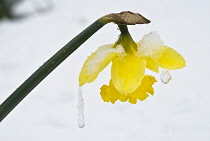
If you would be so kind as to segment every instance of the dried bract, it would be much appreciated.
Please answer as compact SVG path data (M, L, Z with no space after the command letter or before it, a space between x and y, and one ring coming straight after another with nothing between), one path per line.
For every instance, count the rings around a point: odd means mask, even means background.
M109 14L105 16L104 17L104 18L108 18L108 20L117 24L128 25L143 24L151 23L149 22L151 21L147 19L138 13L134 13L129 11L125 11L120 13L115 13Z

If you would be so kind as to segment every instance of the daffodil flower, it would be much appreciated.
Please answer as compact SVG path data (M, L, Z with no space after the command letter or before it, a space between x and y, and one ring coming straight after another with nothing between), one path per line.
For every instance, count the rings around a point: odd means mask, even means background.
M90 83L94 81L102 70L112 61L111 72L111 79L108 85L103 85L100 92L102 99L106 102L110 102L114 104L117 100L124 102L128 101L134 105L138 100L144 100L150 95L148 94L154 95L154 90L152 86L156 81L156 80L153 76L145 75L145 70L146 68L153 71L157 73L159 72L159 67L164 69L171 70L183 68L186 64L185 59L177 52L173 49L167 46L166 47L157 32L152 32L143 36L143 37L140 41L135 43L128 32L124 32L126 33L122 33L118 41L114 44L105 45L100 47L93 53L88 57L84 64L80 73L79 80L79 85L81 86L87 83Z

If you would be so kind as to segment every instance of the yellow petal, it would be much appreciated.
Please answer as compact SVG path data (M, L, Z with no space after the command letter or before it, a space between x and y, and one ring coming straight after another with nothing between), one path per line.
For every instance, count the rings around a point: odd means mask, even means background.
M170 70L183 68L184 67L186 66L186 62L182 55L181 56L178 52L171 48L167 46L164 46L164 48L162 52L162 55L159 57L155 59L158 61L160 67L162 67L162 68Z
M147 57L146 60L147 64L146 65L147 68L157 73L159 72L159 69L158 62L154 59L150 57Z
M127 95L123 94L120 94L119 96L119 100L122 102L126 102L128 99ZM119 92L118 91L118 93L119 93Z
M121 94L117 91L113 85L112 81L110 80L109 86L105 85L104 84L101 88L100 96L101 94L101 96L105 103L106 102L110 102L114 104L119 98L122 102L128 101L127 100L127 96Z
M137 102L138 101L134 98L130 96L128 96L129 98L129 102L132 104L136 104Z
M138 88L141 83L141 81L144 76L145 69L146 65L146 60L142 58L138 58L136 55L132 54L128 54L125 56L119 56L114 59L112 65L111 75L113 84L116 89L122 94L125 94L130 93L134 91Z
M134 99L138 99L142 101L146 99L149 95L148 94L149 92L152 96L154 94L154 90L152 86L156 81L156 79L152 76L146 75L142 80L142 82L140 86L132 93L128 94L130 98ZM134 102L132 101L128 101L132 103Z
M100 72L116 57L117 53L115 49L114 50L113 45L104 45L106 46L99 47L96 52L92 53L87 59L83 65L83 67L80 73L79 80L79 84L80 86L85 84L86 83L90 83L94 81L97 77Z
M137 99L143 101L141 100L145 100L149 95L148 93L152 94L152 95L154 94L154 90L152 86L156 81L156 79L152 76L150 76L146 75L142 80L142 82L140 86L133 92L128 94L122 94L117 91L112 82L112 80L110 80L110 82L108 86L107 85L103 85L101 88L101 90L100 94L104 102L110 102L114 104L117 100L120 100L121 102L125 102L127 101L133 104L136 104L137 100Z

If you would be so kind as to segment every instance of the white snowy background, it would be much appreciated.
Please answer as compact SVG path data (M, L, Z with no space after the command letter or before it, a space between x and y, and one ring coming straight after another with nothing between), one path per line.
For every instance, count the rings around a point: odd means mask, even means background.
M155 95L150 97L144 101L140 101L135 105L128 103L117 102L114 104L103 102L100 96L100 87L104 84L108 84L110 77L110 65L102 72L94 83L88 84L82 87L85 104L85 115L86 125L83 129L77 127L77 108L78 76L81 68L86 58L101 45L116 42L119 32L115 24L109 24L104 27L95 34L68 58L42 82L0 123L0 141L65 141L114 141L118 140L123 141L199 141L210 141L210 87L209 83L210 71L210 43L210 0L146 0L108 0L101 1L93 0L60 0L54 2L54 10L41 14L36 14L23 20L13 22L6 20L0 22L0 104L23 82L39 67L50 57L75 36L98 18L109 13L125 11L129 10L133 12L138 12L152 21L149 25L144 25L128 26L134 40L139 41L143 35L152 31L158 31L165 44L173 48L183 55L187 61L187 65L184 69L171 71L172 79L169 84L165 85L160 81L159 76L154 73L148 71L149 74L155 75L158 81L155 85ZM33 12L33 4L27 0L24 4L19 7L19 10Z

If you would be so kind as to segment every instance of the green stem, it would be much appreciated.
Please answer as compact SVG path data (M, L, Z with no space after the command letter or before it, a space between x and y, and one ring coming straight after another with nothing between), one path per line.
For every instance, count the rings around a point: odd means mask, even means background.
M118 26L120 30L121 34L129 34L129 33L128 29L126 25L119 25L118 23Z
M72 53L82 44L97 31L106 24L110 22L109 20L103 17L96 21L74 38L61 49L46 62L37 70L20 86L0 105L0 123L20 102L42 81L46 76L47 76L59 65Z

